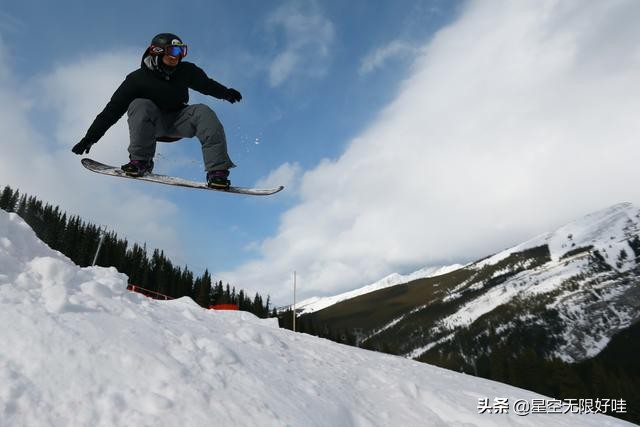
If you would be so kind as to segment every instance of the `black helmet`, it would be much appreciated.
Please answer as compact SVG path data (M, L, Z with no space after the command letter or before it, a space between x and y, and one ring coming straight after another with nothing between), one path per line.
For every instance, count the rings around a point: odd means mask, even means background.
M187 55L187 45L182 42L181 38L174 34L170 33L161 33L154 36L149 47L148 51L150 55L155 56L163 55L165 53L167 46L176 46L180 52L179 56L183 57Z
M176 40L178 44L182 44L182 41L180 37L174 34L170 33L160 33L153 37L152 42L151 40L151 45L160 46L171 45L174 40Z

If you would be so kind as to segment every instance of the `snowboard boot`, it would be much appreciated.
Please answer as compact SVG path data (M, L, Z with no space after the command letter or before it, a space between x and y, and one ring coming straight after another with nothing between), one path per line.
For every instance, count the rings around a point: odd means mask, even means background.
M134 177L140 177L152 173L154 165L152 158L151 160L132 160L127 164L121 166L122 171L124 171L127 176Z
M226 190L230 187L230 181L228 178L229 174L229 170L217 170L215 171L209 171L207 174L207 184L210 188Z

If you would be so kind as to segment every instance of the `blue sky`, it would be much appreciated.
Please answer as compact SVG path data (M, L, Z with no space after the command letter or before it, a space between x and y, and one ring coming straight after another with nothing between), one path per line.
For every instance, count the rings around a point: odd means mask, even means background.
M287 303L292 271L297 270L303 297L334 294L364 285L393 272L406 273L425 266L471 261L604 206L622 201L639 202L640 194L624 184L638 178L629 160L637 153L635 116L640 56L637 49L639 7L633 0L607 3L476 1L191 1L176 3L62 1L51 7L48 2L27 0L3 5L0 11L0 46L8 59L0 67L0 132L6 136L1 142L0 182L27 191L137 241L163 249L175 262L199 272L208 267L214 277L246 289L272 295L277 303ZM287 185L285 192L269 198L252 198L160 186L87 174L70 151L127 73L139 67L140 55L154 34L174 31L190 46L188 60L199 64L211 77L242 92L244 101L233 105L192 92L190 101L210 104L225 125L231 157L238 166L231 174L234 185ZM199 180L204 178L199 142L193 139L159 146L155 171ZM124 118L92 149L90 157L110 163L125 163L128 137Z
M2 11L2 36L15 61L10 69L24 79L40 76L49 68L82 60L102 52L119 53L142 52L153 35L159 32L171 31L181 36L190 46L189 60L201 65L211 77L242 92L245 100L234 106L192 91L191 102L206 102L218 112L227 132L230 154L239 167L233 171L233 182L239 185L249 185L283 163L299 164L304 170L313 166L322 158L334 158L342 152L349 138L362 129L393 94L411 62L411 55L401 53L387 60L386 69L364 74L358 71L368 54L396 39L417 47L455 13L455 3L414 1L380 4L373 8L369 2L271 2L254 1L232 2L186 2L177 7L171 2L156 2L152 8L145 2L61 2L53 9L44 2L28 1L9 4ZM261 201L147 188L143 191L157 191L180 204L181 217L202 235L202 227L216 230L210 238L223 241L212 246L198 245L203 252L213 251L221 265L230 265L238 261L238 251L249 242L274 231L277 215L292 201L285 196L277 201ZM166 147L168 154L158 161L157 171L167 170L161 161L176 151L201 163L198 144L193 140L178 147ZM270 71L277 57L288 52L296 56L300 63L289 71ZM44 123L40 130L44 133L55 131L56 121L35 106L32 118ZM188 170L170 170L197 179L202 179L200 165L190 164ZM94 116L102 109L108 98L95 96ZM127 141L117 142L126 160ZM297 19L302 19L304 28L295 28ZM138 68L137 58L128 68ZM207 266L203 257L195 263ZM99 157L99 150L90 153Z

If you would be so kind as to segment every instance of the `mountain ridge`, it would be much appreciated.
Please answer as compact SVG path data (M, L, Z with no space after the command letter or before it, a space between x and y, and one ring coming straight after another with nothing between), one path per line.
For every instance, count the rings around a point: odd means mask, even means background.
M296 312L300 314L306 314L318 311L343 301L357 297L361 295L401 284L422 278L426 278L441 275L462 267L461 263L448 266L436 267L425 267L414 272L405 275L398 273L393 273L371 284L333 296L327 297L311 297L295 304ZM282 309L292 309L291 305Z
M596 355L604 348L613 334L640 320L640 308L638 258L640 254L640 209L630 203L619 203L590 214L500 252L439 276L418 279L343 301L313 313L312 320L339 328L348 328L347 318L358 329L363 328L363 344L388 341L382 336L399 333L407 339L404 343L396 342L397 353L416 359L454 338L456 329L466 328L505 305L520 305L518 318L532 319L544 312L566 326L554 325L557 343L547 349L547 357L557 357L568 362L576 362ZM508 318L501 318L499 332L506 333L510 328ZM398 306L405 303L404 311L387 309L386 305ZM365 319L363 313L374 310L381 314ZM408 322L413 324L413 332L406 331ZM411 297L413 301L403 300L397 296Z

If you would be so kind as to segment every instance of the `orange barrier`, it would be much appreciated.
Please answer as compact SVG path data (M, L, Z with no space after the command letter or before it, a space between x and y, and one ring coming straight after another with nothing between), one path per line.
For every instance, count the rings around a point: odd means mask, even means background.
M239 310L239 308L237 304L217 304L209 306L209 309L218 310L235 310L235 311Z

